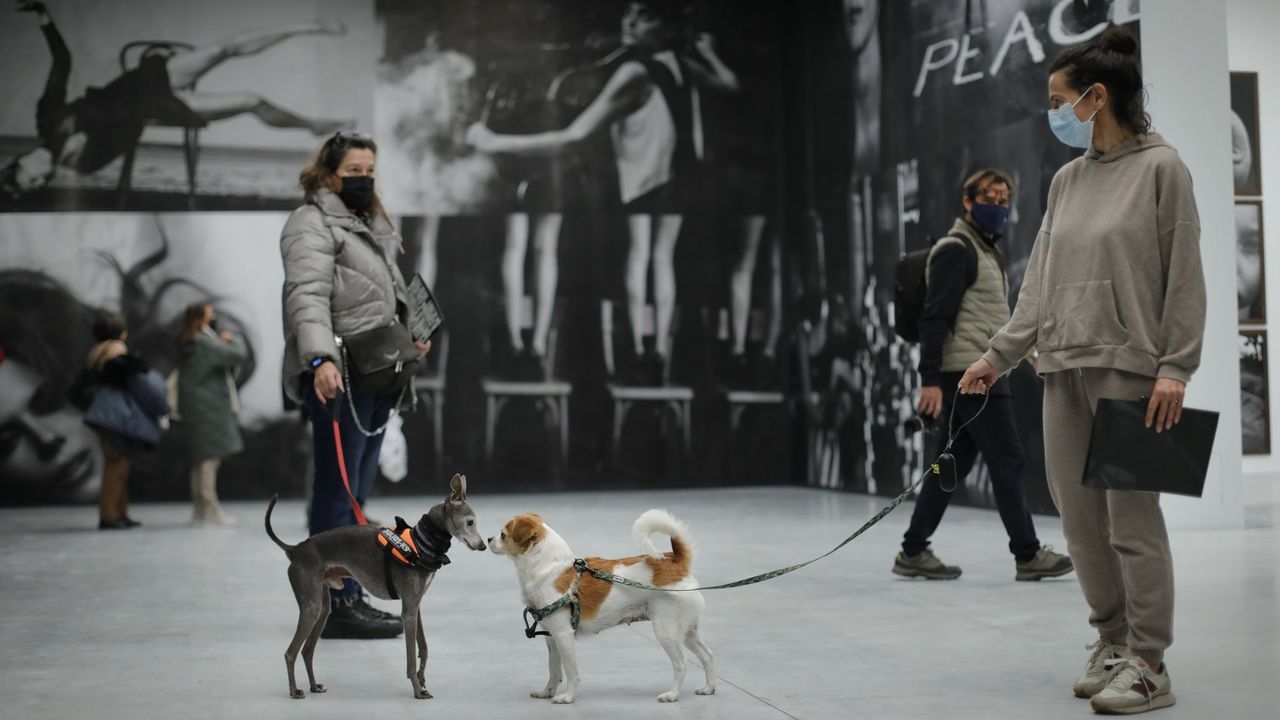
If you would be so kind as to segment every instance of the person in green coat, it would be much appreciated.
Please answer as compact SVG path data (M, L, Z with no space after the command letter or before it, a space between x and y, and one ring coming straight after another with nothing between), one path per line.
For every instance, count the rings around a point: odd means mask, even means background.
M237 418L239 406L233 370L247 360L248 352L244 341L228 332L217 333L210 327L216 315L212 305L197 302L186 309L179 339L179 357L177 387L177 414L180 419L180 433L191 465L191 492L193 504L193 523L199 526L232 526L237 521L224 513L217 498L216 479L221 459L242 451L243 445Z

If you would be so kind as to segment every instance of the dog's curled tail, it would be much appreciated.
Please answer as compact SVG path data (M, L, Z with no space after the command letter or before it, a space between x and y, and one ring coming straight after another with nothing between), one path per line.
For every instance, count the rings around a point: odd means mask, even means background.
M273 530L271 524L271 515L278 499L278 494L272 496L272 498L267 509L264 520L266 532L272 541L287 553L292 550L294 546L289 545L280 540Z
M654 545L650 537L652 533L659 532L667 535L671 538L672 558L675 562L687 566L692 562L693 544L688 527L668 512L660 509L650 509L641 515L633 524L633 538L649 556L661 558L665 555Z

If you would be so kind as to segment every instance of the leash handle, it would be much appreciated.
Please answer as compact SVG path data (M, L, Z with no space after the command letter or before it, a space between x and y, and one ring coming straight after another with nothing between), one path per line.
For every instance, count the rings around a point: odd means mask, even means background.
M337 458L341 477L355 517L359 525L366 525L367 521L358 502L352 492L344 455L339 421L342 405L341 399L344 394L340 389L335 397L330 400L329 404Z

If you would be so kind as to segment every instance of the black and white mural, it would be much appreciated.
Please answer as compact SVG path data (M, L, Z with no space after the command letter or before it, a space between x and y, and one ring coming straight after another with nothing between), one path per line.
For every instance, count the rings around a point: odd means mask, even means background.
M419 401L389 443L382 492L419 492L442 473L464 471L495 491L791 482L893 495L915 476L936 439L908 430L918 387L915 349L893 335L892 278L897 257L943 233L960 209L960 183L975 167L994 166L1013 176L1018 194L1005 242L1015 295L1052 175L1072 154L1051 137L1044 118L1046 65L1062 47L1097 36L1110 23L1137 24L1137 0L1063 0L743 2L732 0L284 0L273 3L98 0L21 0L0 31L0 73L9 98L0 116L0 463L5 502L90 501L98 483L98 445L64 397L90 343L89 318L102 308L121 311L130 324L130 344L162 373L173 365L177 316L190 301L209 300L230 330L248 339L254 360L238 371L247 450L223 464L227 497L304 493L310 443L297 409L285 406L279 388L281 346L279 232L287 212L301 202L296 175L323 139L342 129L369 132L379 144L377 187L403 234L402 270L424 276L448 319L417 386ZM1043 483L1038 378L1025 366L1015 373L1032 510L1052 511ZM133 469L133 497L179 499L185 495L186 459L167 443ZM981 467L962 490L964 503L991 504Z
M431 284L448 320L419 382L417 411L405 413L388 449L381 492L421 492L442 473L465 472L487 490L785 483L791 479L785 387L792 337L784 332L781 207L783 3L557 0L200 2L23 2L0 29L1 74L11 101L0 111L0 161L5 169L0 204L0 352L0 461L4 502L89 501L96 493L100 462L98 444L64 396L91 343L89 321L102 308L125 314L130 346L163 374L173 367L178 320L188 302L209 301L227 329L249 341L253 360L237 372L247 450L225 462L220 485L225 497L304 493L310 447L307 426L281 396L280 228L301 199L297 174L324 139L340 129L370 132L378 143L377 187L403 232L402 270ZM175 441L136 461L129 485L134 499L182 499L186 492L186 461ZM555 142L528 154L508 147L539 136Z

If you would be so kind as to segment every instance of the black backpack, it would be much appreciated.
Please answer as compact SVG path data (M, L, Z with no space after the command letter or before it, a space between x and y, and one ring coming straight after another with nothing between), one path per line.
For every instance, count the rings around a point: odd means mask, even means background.
M895 270L894 301L894 332L905 341L914 343L920 341L919 322L923 314L927 295L927 279L928 259L936 239L929 247L904 254L900 257ZM938 238L955 237L963 240L968 256L966 271L966 287L975 283L977 274L977 251L969 238L962 234L952 234Z

